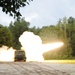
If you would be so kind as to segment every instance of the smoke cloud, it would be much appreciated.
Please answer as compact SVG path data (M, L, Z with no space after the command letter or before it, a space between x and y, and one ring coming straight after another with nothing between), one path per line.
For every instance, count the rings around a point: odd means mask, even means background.
M1 47L0 48L0 61L4 61L2 62L9 61L14 61L14 55L15 51L12 47L10 48L6 47L8 46L3 46Z
M27 61L42 61L43 59L42 53L41 49L42 41L40 37L36 35L31 32L25 31L27 32L25 32L20 36L19 40L24 49L26 53L27 59Z
M43 53L48 51L59 47L63 45L63 43L61 42L52 43L50 44L51 43L46 44L42 44L42 42L41 38L37 35L36 35L32 32L25 31L19 38L19 40L26 53L27 59L27 61L43 61L44 59L42 55Z

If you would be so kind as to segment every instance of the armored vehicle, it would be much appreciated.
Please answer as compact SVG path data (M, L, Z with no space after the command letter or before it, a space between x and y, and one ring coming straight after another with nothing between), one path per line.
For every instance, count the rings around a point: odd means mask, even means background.
M26 61L25 51L21 50L17 50L19 51L15 51L15 54L14 61Z

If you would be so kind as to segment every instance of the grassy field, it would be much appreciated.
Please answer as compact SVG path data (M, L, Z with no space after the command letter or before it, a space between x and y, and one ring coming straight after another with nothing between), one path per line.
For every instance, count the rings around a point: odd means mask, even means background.
M75 60L45 60L44 62L52 63L56 63L67 64L75 64Z

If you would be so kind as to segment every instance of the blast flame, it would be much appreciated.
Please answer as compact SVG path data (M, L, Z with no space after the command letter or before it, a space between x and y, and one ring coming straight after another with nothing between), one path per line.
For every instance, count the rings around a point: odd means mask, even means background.
M43 50L43 52L47 52L47 51L55 49L62 46L63 44L64 46L63 42L57 42L53 43L43 44L43 48L42 46Z
M41 38L37 35L36 35L31 32L26 31L20 36L19 40L24 49L26 53L27 61L43 61L44 59L42 55L44 52L57 48L63 45L63 43L62 42L50 43L46 44L42 44L42 42Z

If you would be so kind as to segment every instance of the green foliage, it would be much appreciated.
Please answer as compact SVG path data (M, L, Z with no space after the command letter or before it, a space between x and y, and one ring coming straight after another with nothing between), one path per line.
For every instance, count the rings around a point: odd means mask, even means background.
M19 17L21 16L20 9L22 7L26 6L26 4L30 4L28 3L34 0L0 0L0 7L2 7L2 11L6 13L7 15L9 12L10 16Z
M45 43L50 43L56 41L58 41L58 34L55 26L51 25L52 26L46 26L42 27L42 29L40 31L39 35L41 38L44 44Z
M19 38L20 36L23 32L28 30L29 29L29 25L30 23L25 21L23 17L22 19L18 20L16 20L13 24L11 21L11 25L10 23L9 28L12 34L14 40L13 41L13 48L18 49L20 49L21 45L19 42Z
M0 47L3 45L11 47L13 43L12 40L13 40L12 37L10 30L6 27L3 27L1 24L0 26Z
M68 20L65 16L62 20L60 19L57 24L55 28L57 31L56 32L58 36L58 38L62 40L64 42L64 46L62 48L53 50L45 53L43 54L44 58L48 60L51 59L74 59L75 57L75 19L72 17L71 16ZM55 30L52 30L52 34L54 31ZM46 33L46 35L47 35L47 34Z

